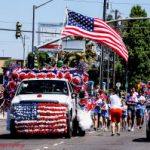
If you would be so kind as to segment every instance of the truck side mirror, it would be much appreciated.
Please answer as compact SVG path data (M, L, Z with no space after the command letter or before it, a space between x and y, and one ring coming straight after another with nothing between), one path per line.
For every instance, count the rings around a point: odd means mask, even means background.
M78 96L77 95L76 93L72 93L71 95L72 99L74 99Z

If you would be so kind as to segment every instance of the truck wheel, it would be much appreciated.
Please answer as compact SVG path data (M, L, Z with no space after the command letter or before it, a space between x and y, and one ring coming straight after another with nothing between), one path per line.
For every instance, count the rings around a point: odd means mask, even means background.
M72 130L73 128L72 135L75 136L76 136L78 131L78 124L77 117L75 117L73 121Z
M16 120L12 119L10 121L10 133L12 136L16 136L17 134L15 126L15 121Z
M71 138L72 136L72 125L71 116L69 112L67 115L67 132L65 136L65 138Z
M149 142L150 140L150 131L146 131L146 137Z
M85 136L85 131L81 129L83 128L79 127L78 126L79 136Z

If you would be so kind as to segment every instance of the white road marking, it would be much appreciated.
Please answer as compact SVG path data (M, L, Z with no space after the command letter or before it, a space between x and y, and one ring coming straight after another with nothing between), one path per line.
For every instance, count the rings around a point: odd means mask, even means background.
M88 132L88 134L92 134L96 132L95 131L92 131Z
M53 144L53 146L57 146L63 144L64 142L62 140L61 142Z
M56 143L54 144L53 145L53 146L57 146L59 144Z
M45 147L42 148L47 149L49 148L45 146Z

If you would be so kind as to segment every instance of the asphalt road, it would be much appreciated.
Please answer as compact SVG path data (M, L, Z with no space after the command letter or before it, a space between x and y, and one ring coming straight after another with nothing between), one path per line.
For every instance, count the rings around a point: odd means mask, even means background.
M8 131L6 131L5 126L5 120L0 120L0 150L146 150L150 149L150 142L146 140L145 127L141 129L137 129L133 132L129 132L127 131L121 132L121 136L114 135L116 136L113 137L109 135L111 135L110 131L105 132L100 130L95 132L96 131L91 131L93 130L87 132L86 136L82 137L76 136L78 137L73 137L70 139L66 139L62 137L31 137L27 138L23 137L16 138L10 136Z

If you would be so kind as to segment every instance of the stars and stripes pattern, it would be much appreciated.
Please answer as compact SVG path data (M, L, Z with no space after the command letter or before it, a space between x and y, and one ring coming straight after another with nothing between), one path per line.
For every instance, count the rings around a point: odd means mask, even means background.
M113 50L127 61L128 59L128 52L124 44L120 35L113 29L102 20L98 18L91 18L75 12L68 10L67 19L67 24L62 33L62 35L68 36L69 35L75 36L88 38L96 42L100 43L105 44L113 49Z
M51 134L60 133L66 133L67 131L67 113L66 115L67 110L66 106L64 104L46 103L38 102L40 103L29 103L19 104L15 104L14 109L14 116L16 117L15 122L15 128L16 128L18 133L35 134L46 134L53 133Z

